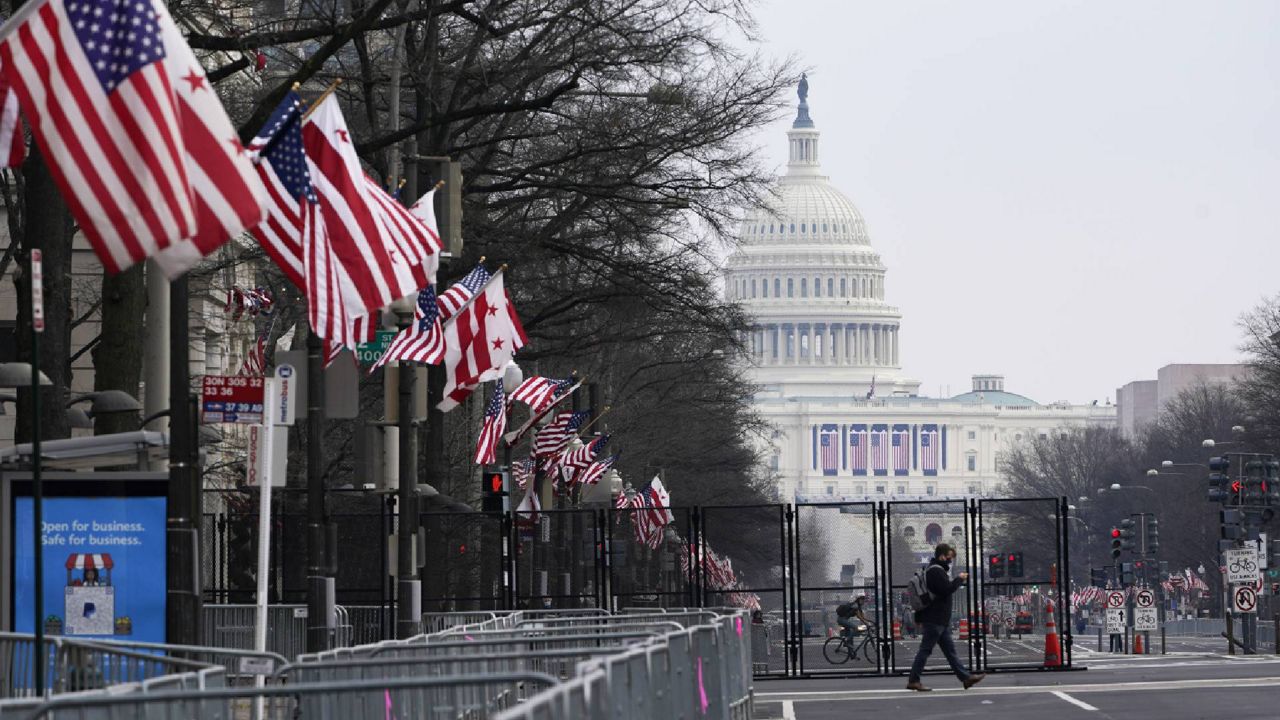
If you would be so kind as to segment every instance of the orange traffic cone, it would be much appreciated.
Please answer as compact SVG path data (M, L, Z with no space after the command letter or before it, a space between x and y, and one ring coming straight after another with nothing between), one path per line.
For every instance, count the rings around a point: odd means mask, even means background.
M1047 621L1046 625L1045 654L1044 667L1059 667L1062 665L1061 648L1054 618L1054 609L1051 603L1046 606Z
M896 640L903 640L901 625L901 621L895 620L892 625L893 639Z
M964 640L969 639L969 620L963 617L959 622L959 638L957 639Z
M1144 654L1143 638L1143 634L1139 632L1134 632L1133 654Z

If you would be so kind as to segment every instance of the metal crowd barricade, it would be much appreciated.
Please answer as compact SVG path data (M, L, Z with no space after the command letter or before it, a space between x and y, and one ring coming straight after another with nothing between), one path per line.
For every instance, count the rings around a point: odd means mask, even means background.
M257 607L250 604L205 604L203 608L203 618L201 643L207 646L249 650L253 650ZM307 606L299 604L268 606L267 650L291 658L306 651Z
M170 657L140 650L132 646L108 641L87 641L58 637L45 637L45 687L54 693L68 693L142 681L186 671L208 668L212 664L190 659ZM34 693L35 666L34 636L15 633L0 633L0 698L31 697Z
M36 710L29 720L119 720L139 718L205 718L223 720L250 716L254 699L265 698L265 720L341 720L390 716L420 718L483 718L521 702L527 695L555 685L555 679L538 673L523 672L480 676L451 675L427 678L396 678L367 681L299 684L284 686L221 688L89 696L62 696L51 699Z
M286 658L278 653L217 647L151 643L104 639L100 640L82 641L82 644L102 648L128 650L145 654L150 657L162 656L181 661L192 661L206 667L213 666L224 668L228 679L234 683L248 680L257 675L271 676L288 663Z

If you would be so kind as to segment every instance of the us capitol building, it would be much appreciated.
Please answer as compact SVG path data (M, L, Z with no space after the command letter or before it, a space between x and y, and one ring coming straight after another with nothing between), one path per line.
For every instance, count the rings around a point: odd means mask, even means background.
M770 463L779 483L779 499L808 501L963 498L999 494L998 456L1015 443L1082 425L1115 425L1114 405L1041 404L1005 389L1001 375L974 375L972 390L947 399L920 396L920 382L903 375L900 350L903 316L888 300L886 268L870 239L866 223L854 204L821 174L820 134L809 114L807 79L800 80L798 112L788 135L789 159L773 208L748 212L741 226L738 249L725 263L725 285L728 299L741 304L754 321L748 337L749 376L759 389L755 397L758 411L775 428ZM908 533L922 546L935 544L944 535L940 524L923 522Z

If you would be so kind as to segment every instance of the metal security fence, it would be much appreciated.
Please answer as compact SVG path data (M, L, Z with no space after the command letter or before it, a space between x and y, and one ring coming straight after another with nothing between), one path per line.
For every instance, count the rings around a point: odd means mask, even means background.
M426 619L448 626L439 632L303 656L272 671L264 688L234 682L232 657L221 658L227 665L194 669L170 667L171 672L97 691L63 694L43 701L0 701L0 713L22 712L22 717L97 720L120 718L301 718L401 717L467 719L520 716L526 706L539 717L577 717L581 718L648 717L661 709L676 717L749 718L752 692L747 614L740 610L718 608L612 614L598 610L526 611L490 615L477 623L458 624L469 619L464 612ZM560 686L579 687L587 676L598 702L568 715L546 714ZM225 649L150 646L146 650L161 656L194 655L210 658Z

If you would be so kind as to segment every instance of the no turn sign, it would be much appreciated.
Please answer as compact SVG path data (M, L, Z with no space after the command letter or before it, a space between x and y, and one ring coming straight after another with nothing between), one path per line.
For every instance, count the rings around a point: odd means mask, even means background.
M1144 588L1138 591L1135 598L1135 603L1138 608L1149 608L1154 607L1154 593L1149 589Z
M1107 595L1106 604L1106 608L1120 608L1124 607L1125 601L1124 591L1109 591Z
M1252 613L1256 612L1257 602L1257 594L1253 587L1249 586L1236 587L1232 595L1234 608L1237 612L1244 613Z

